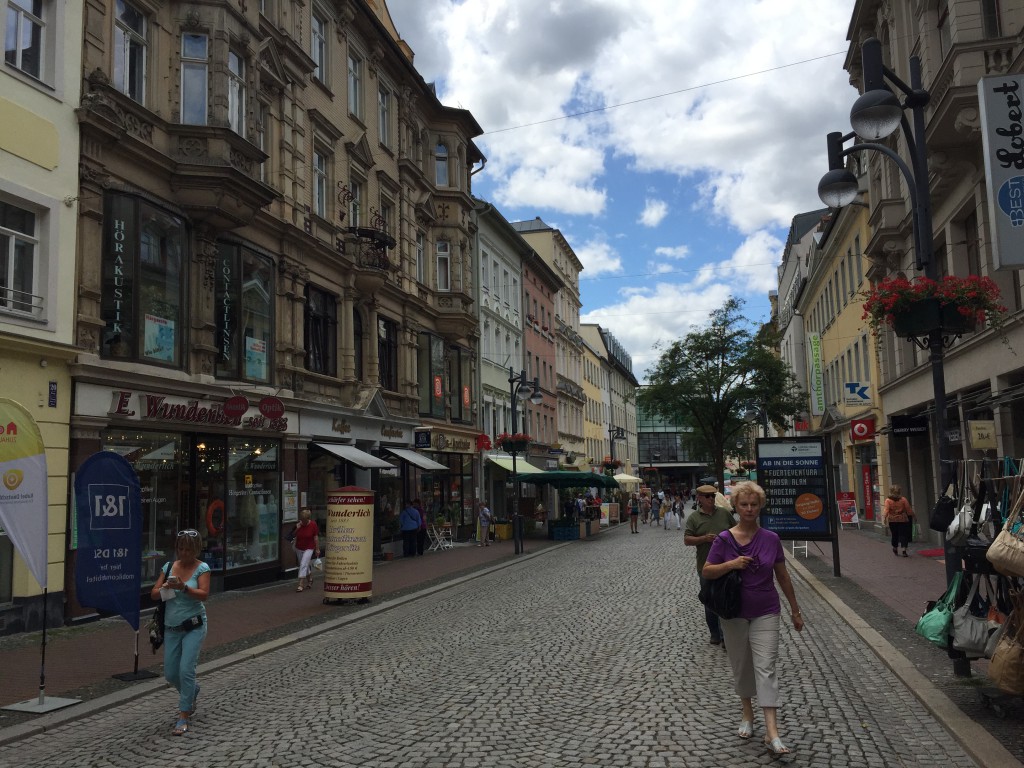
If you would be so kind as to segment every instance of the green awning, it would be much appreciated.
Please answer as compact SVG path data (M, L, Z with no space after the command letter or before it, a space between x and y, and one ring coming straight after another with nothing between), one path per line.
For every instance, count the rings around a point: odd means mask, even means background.
M575 471L547 471L524 476L521 481L536 484L549 484L561 488L573 487L580 488L618 488L619 484L615 479L602 473Z
M530 464L523 458L517 458L515 467L517 475L524 475L541 473L545 471ZM511 456L501 455L488 455L489 461L511 473L513 470L513 460Z

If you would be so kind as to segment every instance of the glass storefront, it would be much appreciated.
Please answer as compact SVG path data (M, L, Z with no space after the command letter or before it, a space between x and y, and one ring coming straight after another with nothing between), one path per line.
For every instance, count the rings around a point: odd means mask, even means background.
M281 486L279 441L264 438L122 430L114 429L103 433L103 448L120 454L130 461L141 483L143 584L153 584L160 567L172 553L177 530L195 527L202 534L205 547L201 557L215 571L227 571L276 562L278 558Z
M448 467L448 471L416 469L414 485L430 521L441 523L446 522L458 526L476 525L473 507L473 454L437 453L424 454L435 461Z

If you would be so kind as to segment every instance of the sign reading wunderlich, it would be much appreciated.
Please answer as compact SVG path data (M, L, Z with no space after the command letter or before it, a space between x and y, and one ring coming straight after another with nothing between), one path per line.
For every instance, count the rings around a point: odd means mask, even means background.
M822 438L773 438L756 440L757 477L767 496L767 501L761 515L761 526L776 532L783 540L820 540L832 538L833 528L824 444Z

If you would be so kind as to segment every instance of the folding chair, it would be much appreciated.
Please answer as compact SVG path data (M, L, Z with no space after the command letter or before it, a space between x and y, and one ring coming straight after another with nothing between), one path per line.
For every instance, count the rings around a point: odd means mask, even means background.
M442 526L434 526L434 534L437 539L439 549L451 549L455 547L452 539L452 530L450 527Z

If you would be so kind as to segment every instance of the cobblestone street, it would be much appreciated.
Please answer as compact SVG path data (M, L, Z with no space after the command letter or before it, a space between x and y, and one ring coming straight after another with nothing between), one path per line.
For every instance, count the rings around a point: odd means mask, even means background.
M976 764L826 602L793 573L807 627L801 635L783 628L781 736L795 753L776 762L762 748L763 724L758 716L753 740L742 741L733 734L740 718L724 650L710 645L698 602L693 550L683 546L681 532L646 528L635 538L621 527L596 538L557 548L306 640L199 676L203 690L190 734L171 736L177 698L168 687L0 748L0 766L186 766L256 768L264 766L638 766L751 766L777 763L807 766L972 766Z

